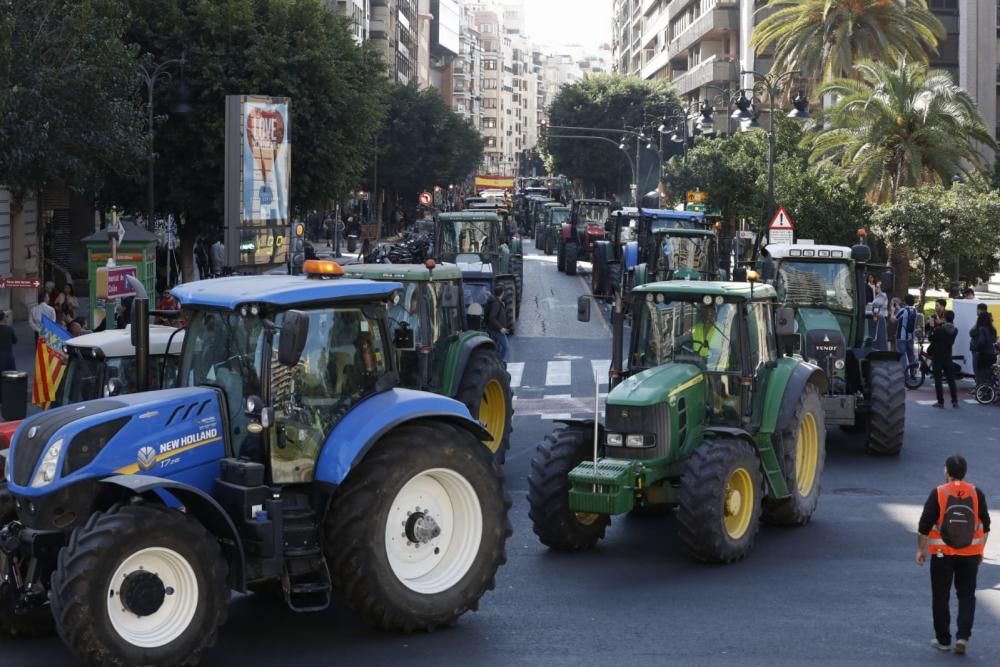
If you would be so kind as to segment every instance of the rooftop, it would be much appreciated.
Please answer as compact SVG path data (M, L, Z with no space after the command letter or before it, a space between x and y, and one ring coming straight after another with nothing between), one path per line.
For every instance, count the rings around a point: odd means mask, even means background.
M371 300L388 298L393 291L403 288L399 283L370 281L344 278L322 279L312 279L305 276L273 275L239 276L198 281L179 285L171 291L183 306L199 306L213 308L233 309L244 303L259 303L283 306L342 300Z
M777 297L773 286L759 283L707 281L684 281L676 280L651 283L635 287L632 291L639 293L674 294L682 300L699 299L705 295L747 299L752 297L757 300Z
M442 213L439 215L439 219L444 222L471 222L494 221L499 222L500 219L495 212L488 210L480 211L469 211Z
M411 281L452 280L461 278L461 270L456 264L438 263L432 271L422 264L359 264L345 266L345 277L350 278L359 278L380 281Z

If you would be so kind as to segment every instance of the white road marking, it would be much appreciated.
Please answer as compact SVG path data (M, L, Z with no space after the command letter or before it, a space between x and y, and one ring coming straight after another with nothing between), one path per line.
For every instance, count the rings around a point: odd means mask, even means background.
M571 361L549 361L547 364L545 386L558 386L571 384Z
M512 362L507 364L507 369L510 375L510 384L512 388L520 387L525 365L525 362Z
M931 406L937 403L937 401L935 400L920 400L916 401L917 404L927 406Z
M598 378L599 384L603 386L608 384L608 376L611 360L591 360L592 374L596 374Z
M572 419L572 415L568 413L540 413L540 417L545 420L553 421L558 420L568 420Z

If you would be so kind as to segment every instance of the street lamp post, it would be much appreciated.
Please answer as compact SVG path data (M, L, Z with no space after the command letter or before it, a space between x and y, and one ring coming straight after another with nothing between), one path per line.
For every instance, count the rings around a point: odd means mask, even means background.
M799 75L800 71L788 71L775 75L764 75L751 71L743 70L741 75L753 75L754 81L751 89L741 89L735 102L737 109L731 115L732 119L751 123L756 120L758 114L753 98L755 94L767 94L769 106L769 120L767 133L768 143L768 186L767 209L764 214L760 231L757 236L754 248L754 257L757 257L767 221L774 215L775 206L774 191L774 167L776 148L776 137L774 127L774 120L776 101L782 90L785 83L793 76ZM787 114L789 118L804 119L809 117L808 101L803 90L799 89L792 101L795 109ZM752 96L747 96L748 90Z
M714 120L715 106L722 104L725 106L727 118L727 135L732 135L732 118L730 115L730 110L733 104L737 92L729 88L724 88L711 84L705 84L704 88L717 91L719 94L714 97L712 101L706 98L699 109L700 116L697 121L697 127L703 134L708 135L714 134Z
M180 64L183 78L183 68L186 62L186 57L182 54L181 58L166 60L158 64L139 65L137 73L147 87L148 143L147 228L152 232L155 203L155 187L154 183L156 154L154 149L155 133L154 100L155 87L158 82L171 80L172 76L167 68ZM177 113L188 113L192 110L186 98L186 85L182 78L181 89L181 95L173 110Z
M550 130L595 132L626 135L617 146L625 153L625 141L628 136L635 137L639 142L645 139L641 131L624 129L599 128L572 126L546 125ZM638 203L637 194L638 190L639 154L641 147L637 145L635 166L633 166L630 157L626 154L633 172L633 181L630 186L634 201ZM598 139L603 139L613 144L612 140L600 137L585 135L553 135L553 138Z

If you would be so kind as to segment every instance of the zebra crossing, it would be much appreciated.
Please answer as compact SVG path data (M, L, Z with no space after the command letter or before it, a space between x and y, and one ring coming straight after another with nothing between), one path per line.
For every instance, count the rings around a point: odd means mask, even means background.
M610 359L588 360L577 358L560 358L537 362L508 362L507 369L511 378L511 385L514 392L515 417L540 417L546 420L568 419L593 416L595 408L595 376L600 390L601 411L607 390Z

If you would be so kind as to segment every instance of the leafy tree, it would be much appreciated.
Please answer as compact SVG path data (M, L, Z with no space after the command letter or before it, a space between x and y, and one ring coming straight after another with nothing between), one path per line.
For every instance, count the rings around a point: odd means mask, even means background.
M921 187L903 187L898 190L894 202L880 207L873 216L873 229L890 243L907 247L918 263L921 276L920 289L920 303L924 303L929 287L947 283L951 268L956 258L964 259L966 267L978 271L980 275L965 274L970 282L985 278L996 264L998 252L991 241L1000 235L1000 194L985 189L981 183L961 184L949 188L939 185L925 185Z
M166 3L156 0L133 0L130 39L157 62L186 55L183 80L190 88L193 113L160 118L156 132L158 210L179 213L184 222L180 231L186 262L196 235L220 230L223 216L225 120L225 96L232 94L263 94L290 97L290 132L293 145L291 177L292 197L296 211L324 208L356 186L367 164L384 112L382 94L385 83L384 67L372 45L359 46L352 40L347 20L318 0L182 0ZM120 182L106 197L143 211L142 179L134 183ZM156 110L165 111L176 98L181 72L175 69L173 80L157 85Z
M820 94L831 94L840 99L819 120L827 124L825 129L806 139L813 162L837 164L877 202L892 202L900 188L951 182L953 176L985 172L988 166L976 143L995 149L996 145L971 96L953 82L947 72L930 70L922 64L901 62L894 66L864 59L854 67L861 80L837 79L821 87ZM892 249L897 280L902 286L909 285L906 246Z
M925 0L771 0L759 10L764 16L753 31L751 43L759 54L774 46L773 71L800 70L806 78L828 79L849 76L855 63L863 59L882 61L892 65L901 59L924 64L928 62L928 51L936 52L937 43L947 35L943 23L929 10Z
M484 146L481 135L471 124L448 108L438 92L432 89L419 89L415 84L407 85L396 84L386 91L386 105L388 109L386 120L377 137L378 151L378 187L391 193L390 200L400 200L407 207L414 205L419 192L430 189L437 185L443 186L465 180L481 160Z
M17 198L48 184L63 184L91 194L101 186L106 173L132 175L145 152L142 112L135 83L133 55L123 39L126 30L127 8L121 0L0 0L0 183L10 187Z
M624 126L652 128L660 126L660 119L680 108L679 99L672 85L663 80L647 81L638 78L607 75L595 75L561 89L548 109L550 126L620 129ZM601 193L616 192L619 184L616 171L610 169L610 165L617 165L630 175L625 157L615 146L622 137L608 132L599 135L612 140L612 144L597 140L557 139L558 134L590 134L585 132L550 130L550 135L544 142L544 149L551 170L582 182L586 188ZM656 162L649 151L641 151L644 160ZM635 147L634 138L626 141L630 153ZM644 191L649 184L640 180L640 189ZM644 173L640 166L640 176Z

